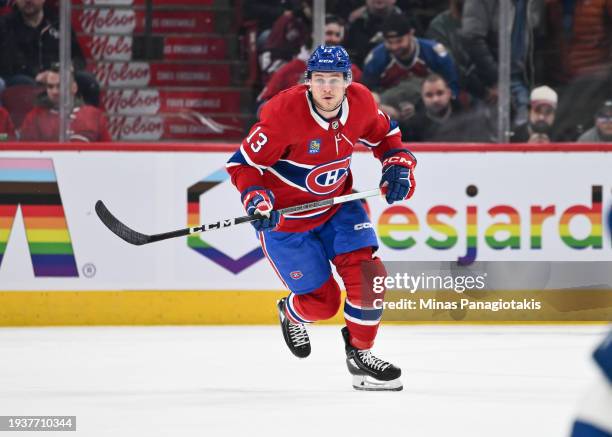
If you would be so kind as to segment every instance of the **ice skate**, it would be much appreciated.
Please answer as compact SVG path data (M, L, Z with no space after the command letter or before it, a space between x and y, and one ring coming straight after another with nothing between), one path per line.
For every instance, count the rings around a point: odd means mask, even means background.
M286 298L282 298L277 303L280 323L284 338L287 345L292 353L299 358L305 358L311 354L311 347L308 334L304 325L305 324L295 324L290 322L286 315L285 309L286 305Z
M358 350L349 343L349 335L348 328L344 327L341 332L345 342L345 348L347 356L347 366L349 371L353 376L353 386L356 390L373 391L401 391L403 386L400 380L401 373L401 369L372 355L371 350Z

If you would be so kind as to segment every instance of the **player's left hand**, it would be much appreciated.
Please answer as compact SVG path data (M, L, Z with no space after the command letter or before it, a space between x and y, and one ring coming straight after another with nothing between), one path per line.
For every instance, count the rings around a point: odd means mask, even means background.
M380 186L385 194L387 203L391 204L397 201L408 199L413 195L416 185L414 177L414 168L416 165L416 160L410 152L406 151L401 151L383 160L382 175Z

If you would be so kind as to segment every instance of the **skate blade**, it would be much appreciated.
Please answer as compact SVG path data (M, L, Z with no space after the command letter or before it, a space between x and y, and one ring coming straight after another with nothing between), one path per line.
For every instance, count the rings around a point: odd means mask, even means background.
M399 378L394 380L388 381L381 381L365 375L353 375L353 388L357 390L364 391L401 391L403 388L402 382Z

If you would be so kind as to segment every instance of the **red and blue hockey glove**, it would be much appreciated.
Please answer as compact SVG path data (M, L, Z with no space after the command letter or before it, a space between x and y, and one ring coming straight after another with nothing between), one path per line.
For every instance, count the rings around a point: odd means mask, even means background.
M383 160L382 175L380 186L385 194L387 203L391 204L397 201L408 199L413 195L416 185L414 177L414 168L416 164L416 159L408 150L399 150L387 157Z
M281 214L277 211L273 211L274 197L272 192L262 187L253 186L244 191L241 198L245 209L248 215L258 215L262 216L262 219L250 222L257 231L268 231L277 227L281 219Z

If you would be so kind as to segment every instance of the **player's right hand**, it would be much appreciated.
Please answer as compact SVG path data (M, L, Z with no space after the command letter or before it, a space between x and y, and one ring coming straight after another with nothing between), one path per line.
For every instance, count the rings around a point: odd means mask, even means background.
M274 196L271 191L262 187L250 187L242 194L242 201L248 215L258 215L262 216L262 219L253 221L251 223L257 231L267 231L272 230L277 227L281 219L281 214L277 211L273 210Z

